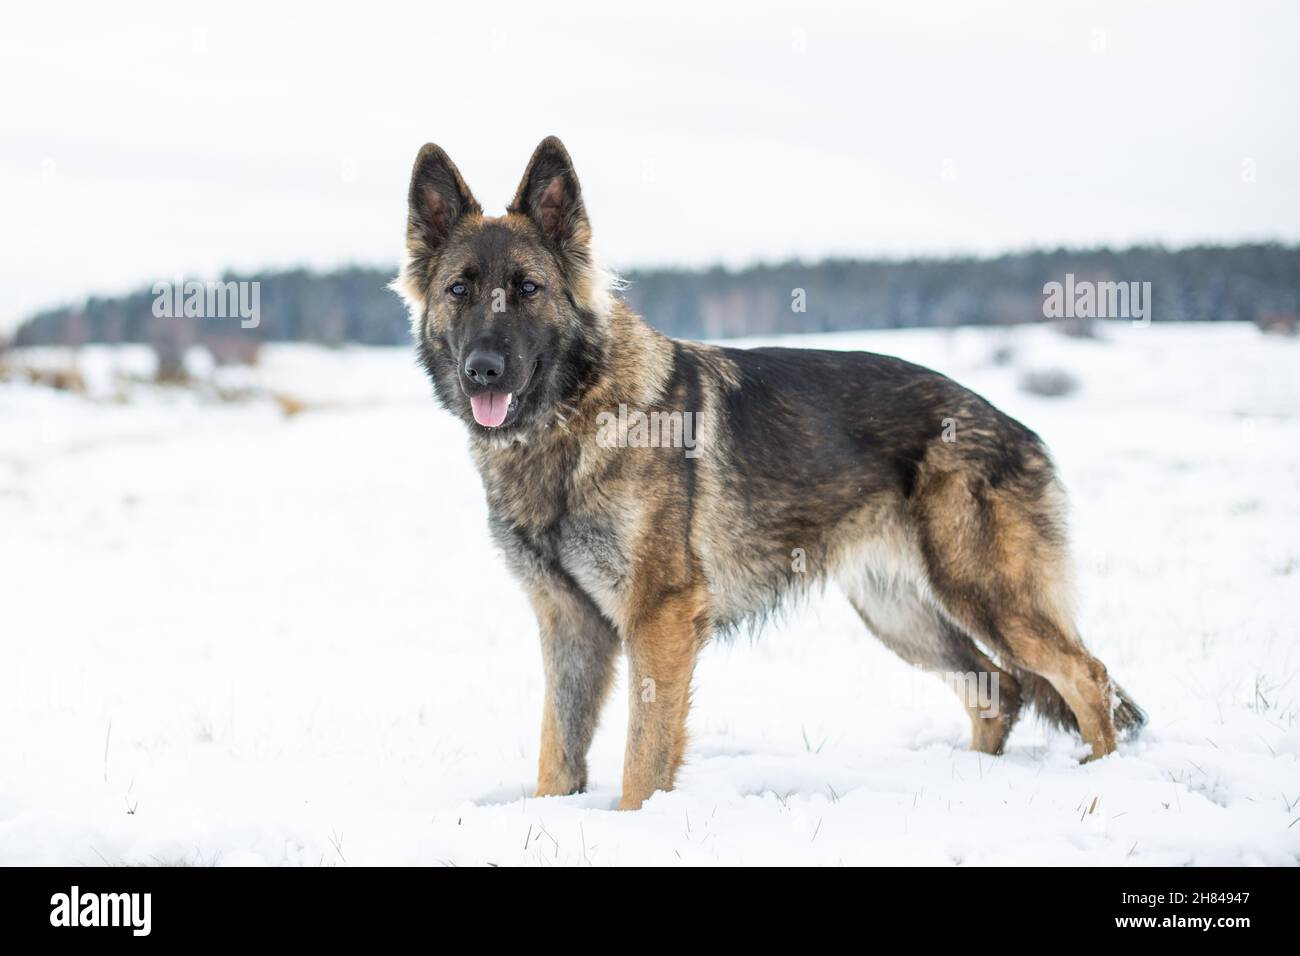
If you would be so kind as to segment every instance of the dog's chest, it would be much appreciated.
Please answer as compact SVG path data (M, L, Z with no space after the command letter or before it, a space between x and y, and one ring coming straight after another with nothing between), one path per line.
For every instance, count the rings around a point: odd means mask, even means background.
M568 514L561 522L556 533L556 550L560 565L609 618L616 621L621 617L620 612L632 574L631 562L625 543L619 535L619 527L600 518Z
M627 547L616 525L598 517L564 514L550 527L543 529L529 528L513 523L500 512L493 510L491 517L492 528L513 572L529 587L547 589L569 581L578 586L608 618L618 622L632 573L632 566Z

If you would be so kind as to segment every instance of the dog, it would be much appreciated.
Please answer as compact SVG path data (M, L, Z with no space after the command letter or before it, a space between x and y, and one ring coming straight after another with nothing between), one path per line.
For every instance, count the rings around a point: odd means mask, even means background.
M837 582L872 633L910 664L939 673L980 675L996 682L998 707L966 698L974 750L999 754L1023 706L1080 735L1095 759L1115 751L1117 734L1140 728L1146 716L1086 649L1073 623L1062 488L1043 443L1034 432L940 373L882 354L778 348L736 349L668 339L633 313L592 251L592 232L578 178L563 143L551 136L538 145L504 217L487 217L445 151L430 143L418 151L409 186L405 263L393 286L408 305L418 355L441 405L464 422L489 505L490 533L528 595L540 628L545 680L537 795L573 794L587 787L587 753L621 648L627 658L630 707L620 809L638 809L655 791L671 789L685 752L693 668L706 641L755 621L818 584Z

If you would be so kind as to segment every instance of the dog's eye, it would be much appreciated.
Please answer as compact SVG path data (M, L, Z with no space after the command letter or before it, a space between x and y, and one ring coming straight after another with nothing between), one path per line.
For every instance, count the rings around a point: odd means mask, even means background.
M467 285L463 282L455 282L449 287L448 291L453 297L460 298L467 295L468 289Z
M519 287L521 294L525 296L530 296L536 293L540 287L535 283L531 281L524 281Z

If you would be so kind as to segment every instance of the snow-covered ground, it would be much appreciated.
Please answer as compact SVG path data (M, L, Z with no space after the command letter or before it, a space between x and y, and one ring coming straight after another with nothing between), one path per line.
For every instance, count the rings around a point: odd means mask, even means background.
M569 798L532 799L541 706L540 658L530 611L485 536L485 506L460 425L437 409L407 350L270 348L249 381L308 404L290 418L270 399L230 403L142 386L98 402L29 385L0 384L0 863L439 864L1296 864L1300 851L1300 342L1265 338L1246 326L1105 328L1105 342L1067 340L1048 331L915 331L810 337L801 344L887 351L946 371L1038 430L1053 448L1072 497L1083 635L1152 717L1145 735L1100 762L1080 766L1081 743L1026 719L1000 759L967 752L968 721L949 689L901 664L873 640L834 590L760 636L707 648L697 673L692 746L676 792L656 794L639 813L616 813L625 719L622 693L613 696L591 755L591 793ZM1034 398L1016 388L1026 370L1067 369L1082 386L1068 398ZM110 365L140 360L91 350L83 359L94 394L103 395ZM990 361L1001 344L1014 350L1009 365Z

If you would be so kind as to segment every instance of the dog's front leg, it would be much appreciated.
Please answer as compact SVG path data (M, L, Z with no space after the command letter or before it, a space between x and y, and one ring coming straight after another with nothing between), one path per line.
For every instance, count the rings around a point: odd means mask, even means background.
M587 785L587 754L610 683L619 641L617 633L584 596L562 586L531 591L530 597L539 622L545 677L545 689L537 788L537 796L563 795L582 791Z
M627 644L630 710L620 810L638 809L656 790L669 790L684 755L692 673L708 617L703 588L692 588L637 601L638 609L628 629Z

